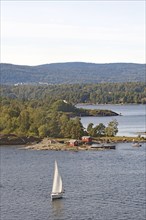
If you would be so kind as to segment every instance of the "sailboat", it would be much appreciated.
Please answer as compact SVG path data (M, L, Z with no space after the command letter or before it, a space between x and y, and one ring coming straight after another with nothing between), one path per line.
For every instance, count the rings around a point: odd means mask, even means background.
M135 142L134 138L133 141L132 146L135 147L141 147L142 146L139 142Z
M134 147L141 147L142 145L138 142L136 142L131 145Z
M61 175L59 173L57 161L55 159L55 165L54 174L53 183L51 197L52 202L54 199L58 199L62 198L63 194L63 190L62 181Z

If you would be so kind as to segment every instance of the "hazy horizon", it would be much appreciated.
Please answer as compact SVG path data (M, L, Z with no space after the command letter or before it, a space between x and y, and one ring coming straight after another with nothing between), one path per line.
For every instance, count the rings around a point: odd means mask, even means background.
M24 64L10 63L1 62L0 64L16 65L21 66L33 66L31 67L35 66L39 66L53 64L58 64L73 63L78 63L93 64L101 65L108 64L135 64L142 65L146 65L146 63L141 63L127 62L118 62L104 63L105 62L101 63L90 62L78 61L69 61L67 62L53 62L49 63L35 64L34 65L28 64Z
M55 63L74 62L83 62L100 64L109 63L132 63L145 64L145 1L62 1L12 1L1 0L1 63L9 63L19 65L28 65L32 66Z

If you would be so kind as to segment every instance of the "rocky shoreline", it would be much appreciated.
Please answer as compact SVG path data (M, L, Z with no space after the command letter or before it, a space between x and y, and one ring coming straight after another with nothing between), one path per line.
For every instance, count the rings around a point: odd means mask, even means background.
M40 142L43 139L31 136L30 137L22 136L20 137L14 134L10 134L6 135L0 134L0 145L24 145L34 143Z
M25 146L24 149L39 150L57 150L55 151L64 150L62 151L67 150L77 150L80 148L78 147L69 147L66 140L64 143L64 141L60 141L53 139L45 138L40 142L38 143Z
M61 150L65 151L68 150L72 151L87 150L95 149L97 150L110 149L110 145L112 150L117 143L132 143L133 139L133 137L113 137L109 138L105 137L101 138L97 138L93 139L93 145L101 145L101 147L96 148L92 148L92 145L84 144L79 141L79 145L77 146L71 146L67 143L69 143L69 139L60 139L44 138L44 139L33 137L19 137L15 135L11 134L12 135L0 135L0 145L22 145L22 147L21 149L42 150L54 150L58 151ZM142 143L146 142L146 139L144 138L136 137L138 138L134 138L135 141L138 142ZM106 147L108 148L104 148L104 145L108 146Z

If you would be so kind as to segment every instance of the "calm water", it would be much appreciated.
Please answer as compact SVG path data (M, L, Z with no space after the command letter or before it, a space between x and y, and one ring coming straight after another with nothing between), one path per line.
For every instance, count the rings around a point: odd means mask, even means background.
M81 105L77 105L77 107L81 107L91 109L109 109L116 112L120 114L121 112L122 116L108 117L82 117L81 120L85 128L86 128L89 123L93 123L95 125L102 123L107 126L107 125L111 120L116 119L118 122L119 123L118 128L119 131L117 135L122 136L138 136L138 133L136 132L142 132L146 131L146 105L84 105L86 106Z
M118 144L116 150L100 151L66 152L56 151L41 151L21 150L17 147L12 146L8 147L1 146L1 207L1 220L142 220L146 219L145 204L146 200L145 173L146 146L144 145L140 148L135 148L131 146L132 145L127 143L125 144ZM61 174L62 174L65 191L65 197L61 200L51 202L50 197L55 159L57 159Z

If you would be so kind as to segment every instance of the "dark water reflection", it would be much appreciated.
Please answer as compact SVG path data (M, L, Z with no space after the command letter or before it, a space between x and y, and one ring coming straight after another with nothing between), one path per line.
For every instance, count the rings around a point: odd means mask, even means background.
M28 220L69 220L67 219L76 220L88 219L97 220L144 220L146 216L145 209L146 196L145 179L145 170L146 146L144 145L140 148L133 148L129 143L117 145L117 150L101 151L85 151L76 153L72 152L50 151L41 151L21 150L16 147L1 147L1 220L19 220L23 219ZM51 202L50 195L52 184L54 164L54 159L57 159L60 171L62 175L65 191L64 198L53 202Z
M63 219L64 217L64 203L63 199L58 199L60 200L55 200L51 203L52 207L52 215L57 219Z

